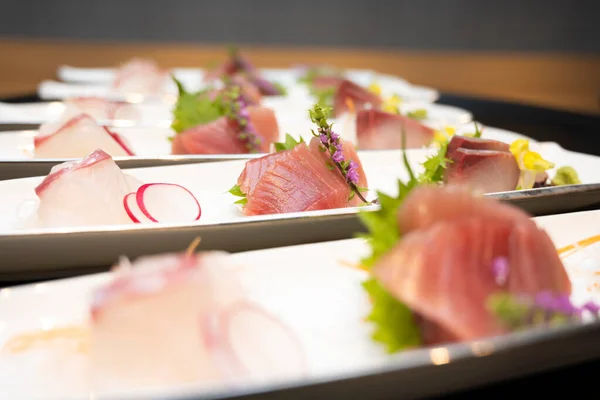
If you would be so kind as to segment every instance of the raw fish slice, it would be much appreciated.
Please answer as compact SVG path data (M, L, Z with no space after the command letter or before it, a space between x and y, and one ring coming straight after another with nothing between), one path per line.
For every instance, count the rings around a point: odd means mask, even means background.
M375 109L358 111L356 117L356 133L359 150L375 150L398 149L402 148L402 130L404 126L406 137L406 148L420 148L429 145L433 140L435 133L434 129L415 120L402 115L389 113Z
M376 94L356 84L349 80L344 80L338 85L334 99L334 112L335 116L339 116L350 110L349 109L347 103L350 99L356 111L366 108L378 108L381 106L382 102L381 98Z
M228 384L244 378L261 377L276 377L282 369L300 376L306 368L303 351L294 334L259 308L248 303L244 289L235 274L228 269L232 266L227 254L222 252L208 252L193 255L171 254L141 257L129 268L126 263L117 267L115 280L96 291L91 309L92 319L91 357L95 390L116 391L137 387L156 388L196 383L213 384ZM265 358L268 353L275 353L275 357Z
M490 221L501 220L499 221L509 220L515 223L524 220L528 220L531 216L520 209L508 205L489 198L474 195L472 189L465 186L449 186L442 188L432 185L426 185L414 190L404 201L398 212L398 225L402 233L407 233L414 230L426 230L438 222L453 221L464 218L470 215L480 215Z
M123 173L108 154L100 149L80 160L61 164L53 167L50 173L35 190L40 202L35 218L35 225L41 227L74 226L120 224L128 224L132 223L123 206L123 197L129 193L135 191L142 184L134 178Z
M68 113L64 116L69 119L55 122L42 126L38 135L34 138L35 156L49 158L77 158L84 157L97 149L101 149L113 157L134 156L125 140L119 135L110 131L105 127L99 126L93 118L86 114L79 114L72 117ZM59 125L55 131L50 130Z
M520 176L520 170L514 156L509 152L485 150L474 150L463 148L459 148L454 151L450 162L444 172L444 183L450 185L455 184L466 185L473 189L487 193L499 192L515 190Z
M113 84L113 88L121 92L126 93L155 94L160 94L163 90L168 78L168 71L161 69L156 63L151 60L141 59L133 59L119 68Z
M82 97L78 98L67 99L65 103L67 106L75 109L82 113L88 114L93 118L97 120L110 120L114 119L135 120L140 118L140 114L133 104L117 101L113 101L95 97Z
M267 171L270 166L279 161L289 157L289 151L282 151L280 152L272 153L263 157L257 158L246 162L245 167L238 179L237 184L242 192L248 196L252 196L254 188L263 174Z
M244 214L249 215L260 215L339 208L358 205L362 202L356 195L352 200L348 201L351 191L340 172L336 170L330 170L327 165L329 161L319 149L319 138L313 138L308 147L304 143L298 145L292 150L274 159L254 184L254 188L250 190L251 195L246 197L248 201L244 207ZM343 149L346 159L355 161L358 166L359 178L359 187L367 187L367 180L359 160L352 146L347 142L342 142ZM253 183L248 183L251 189Z
M506 152L510 152L510 146L506 143L494 140L481 138L474 138L456 135L454 135L448 145L446 152L446 158L452 159L455 151L460 148L475 150L484 150Z
M289 157L283 162L276 162L264 173L254 188L253 195L249 197L244 209L244 215L260 215L340 208L348 206L349 188L341 179L337 179L333 171L328 170L325 164L320 158L314 157L305 144L296 146L290 153Z
M172 150L173 154L237 154L248 153L246 146L238 137L238 133L235 124L231 122L225 117L221 117L215 121L189 129L183 132L176 134L172 143ZM247 107L250 114L250 120L256 131L263 139L259 149L262 153L268 153L271 145L279 136L277 121L274 112L270 109L262 107Z
M504 329L486 307L486 301L491 294L503 290L520 295L534 295L541 291L549 291L560 294L570 294L571 285L565 270L548 235L539 229L532 220L507 213L504 207L498 213L507 217L489 218L491 200L472 198L472 204L483 202L471 210L470 214L459 214L454 218L443 218L424 228L412 230L387 254L382 257L374 268L374 274L382 285L427 322L429 340L446 340L453 337L459 340L471 340L503 333ZM445 188L436 188L436 198L428 197L429 203L424 204L425 209L431 209L439 205L451 206L456 200L456 193ZM509 271L505 282L499 282L492 268L492 263L498 256L508 260ZM408 205L402 207L402 216L417 211L414 198ZM459 203L461 207L467 203L463 200Z

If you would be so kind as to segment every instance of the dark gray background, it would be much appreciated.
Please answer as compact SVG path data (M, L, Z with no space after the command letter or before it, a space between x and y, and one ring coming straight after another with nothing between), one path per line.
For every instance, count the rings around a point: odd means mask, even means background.
M40 38L180 42L206 44L238 43L243 44L382 47L412 50L485 50L552 51L587 53L600 53L600 0L354 0L306 1L288 0L144 0L99 1L79 0L0 0L0 37L13 36Z

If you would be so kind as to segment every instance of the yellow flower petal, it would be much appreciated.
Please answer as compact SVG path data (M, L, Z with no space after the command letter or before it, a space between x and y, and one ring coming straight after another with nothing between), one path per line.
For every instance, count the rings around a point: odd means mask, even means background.
M517 159L523 153L529 151L529 141L525 139L516 139L510 146L510 151Z
M554 163L552 163L542 158L540 154L535 152L529 151L524 154L523 159L523 164L526 169L541 172L545 171L554 167Z
M447 135L451 137L455 135L456 131L455 128L448 126L444 128L446 129L445 130L447 134Z
M374 93L378 95L381 95L381 88L378 83L373 83L369 86L369 90Z

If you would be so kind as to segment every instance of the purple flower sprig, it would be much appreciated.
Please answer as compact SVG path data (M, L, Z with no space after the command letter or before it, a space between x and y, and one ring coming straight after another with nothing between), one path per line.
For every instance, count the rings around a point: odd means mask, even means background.
M507 292L496 293L491 296L488 304L491 310L505 325L514 330L540 325L552 325L569 322L576 322L581 321L582 316L585 312L589 312L596 318L600 319L600 306L592 302L588 302L581 306L576 306L572 303L569 295L563 294L556 294L549 291L541 291L532 296L521 296ZM510 270L508 261L506 257L497 257L492 262L491 269L495 280L499 287L506 287Z
M223 110L223 114L230 120L236 123L238 128L238 138L243 142L250 153L255 153L259 152L262 139L258 134L250 120L250 115L247 106L247 104L242 94L239 86L233 86L225 90L223 97L221 99L221 106Z
M323 152L329 152L331 161L333 165L330 169L337 168L341 173L350 187L352 193L349 199L350 201L356 194L364 203L369 204L362 194L357 186L359 180L358 165L352 160L346 160L343 153L342 144L340 141L340 136L332 130L332 125L328 124L327 119L329 109L323 107L317 102L309 112L310 117L312 122L316 124L318 128L316 133L314 130L312 132L314 136L319 138L321 143L321 148Z

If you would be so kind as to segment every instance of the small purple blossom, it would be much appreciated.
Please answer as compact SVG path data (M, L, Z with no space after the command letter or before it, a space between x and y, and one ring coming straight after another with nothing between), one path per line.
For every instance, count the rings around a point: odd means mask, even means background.
M329 153L330 160L334 164L332 168L337 168L351 188L351 194L349 201L356 195L361 200L365 203L369 203L360 192L360 189L356 186L359 181L358 164L352 160L346 160L344 156L342 144L340 140L340 135L332 131L332 126L327 123L327 111L318 104L316 104L313 109L309 110L309 114L312 122L318 126L317 133L313 131L313 134L319 138L323 151Z
M347 181L356 185L358 183L359 179L359 175L357 170L358 166L355 162L351 160L349 164L347 169L346 174Z
M320 137L319 135L321 143L325 146L328 146L329 140L328 136L326 134L322 133L321 132Z
M555 312L571 316L578 313L579 309L572 304L568 295L554 295L548 291L544 291L539 293L535 296L535 305L540 308L546 311L551 312Z
M338 150L337 152L336 150L332 157L332 160L337 163L344 161L344 157L342 152Z
M509 269L509 265L507 257L497 257L492 260L492 272L494 276L496 283L500 286L506 285L508 279Z
M600 313L600 306L591 301L586 303L581 307L583 309L581 310L586 310L596 316Z

